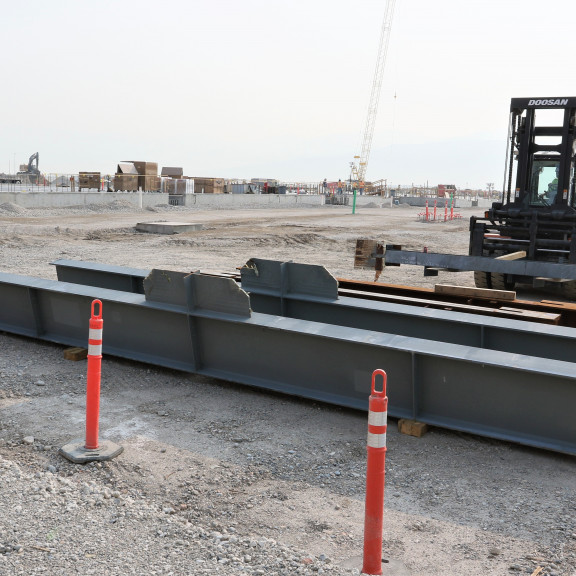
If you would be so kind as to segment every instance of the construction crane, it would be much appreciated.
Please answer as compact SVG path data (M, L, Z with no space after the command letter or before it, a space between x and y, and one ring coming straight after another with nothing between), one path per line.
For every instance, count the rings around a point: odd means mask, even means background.
M385 12L381 30L377 59L368 110L364 129L361 152L360 156L354 156L355 161L351 163L351 180L364 183L369 158L378 108L387 53L395 4L395 0L387 0Z

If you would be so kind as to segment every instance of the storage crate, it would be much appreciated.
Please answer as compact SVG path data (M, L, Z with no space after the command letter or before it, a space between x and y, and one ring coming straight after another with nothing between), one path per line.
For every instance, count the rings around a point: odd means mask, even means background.
M101 172L79 172L79 190L86 189L94 189L99 190L101 186Z
M154 162L132 161L132 163L135 167L137 171L140 176L158 176L158 164Z
M138 179L138 184L137 182L138 189L142 188L142 191L151 191L153 192L160 191L161 183L161 179L159 176L145 175L140 175L136 178Z
M187 183L186 180L182 179L165 178L163 181L163 192L172 195L182 195L186 194Z
M220 194L224 193L224 179L220 178L194 178L194 191L196 194L205 193L216 194Z
M138 176L129 174L116 174L114 178L114 189L117 191L136 191L138 188Z

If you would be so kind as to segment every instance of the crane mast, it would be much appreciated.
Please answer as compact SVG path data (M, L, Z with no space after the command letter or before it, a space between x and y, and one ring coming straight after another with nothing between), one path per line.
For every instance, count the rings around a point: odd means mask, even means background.
M352 179L356 180L360 182L364 182L368 163L376 120L387 53L395 4L395 0L387 0L385 12L381 30L378 52L374 76L362 142L362 147L360 156L355 156L358 162L352 164Z

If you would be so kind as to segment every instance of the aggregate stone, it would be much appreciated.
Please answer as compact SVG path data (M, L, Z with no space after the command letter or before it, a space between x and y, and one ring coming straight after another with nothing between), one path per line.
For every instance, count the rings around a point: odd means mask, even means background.
M110 463L79 465L63 462L54 447L82 432L84 366L62 359L62 346L0 333L0 574L22 576L31 574L186 575L192 574L294 576L359 574L359 568L343 568L343 560L362 552L366 414L255 391L225 382L107 357L103 361L101 429L126 442L125 453ZM403 560L417 576L481 576L507 573L513 565L529 576L537 565L527 555L544 559L548 572L571 576L576 572L576 469L573 459L434 428L421 440L399 436L391 424L387 457L385 542L386 554ZM424 244L438 252L467 247L468 223L437 224L432 239L410 208L362 211L354 217L338 210L212 212L189 209L155 209L173 218L202 220L211 224L200 234L166 238L136 236L131 227L147 213L119 204L108 207L81 206L70 209L22 210L14 217L2 212L0 267L3 271L55 279L52 259L69 258L145 268L232 270L253 256L324 264L333 275L373 281L373 272L352 269L354 238L384 232L391 242L417 247ZM404 274L397 283L432 287L431 280L402 267L389 273ZM454 285L472 283L472 274L452 275ZM247 362L266 362L255 349ZM33 449L21 439L34 434Z

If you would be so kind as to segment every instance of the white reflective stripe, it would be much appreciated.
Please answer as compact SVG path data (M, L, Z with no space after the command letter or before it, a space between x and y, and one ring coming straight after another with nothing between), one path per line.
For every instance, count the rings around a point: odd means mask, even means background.
M101 329L89 329L89 340L102 340L102 334L103 330Z
M382 448L386 447L386 433L382 434L373 434L369 432L367 439L367 443L368 447L378 448Z
M93 356L100 356L102 353L102 346L101 344L97 345L89 344L88 349L88 355Z
M368 424L375 426L385 426L387 423L387 411L382 412L378 412L370 411L369 414Z

